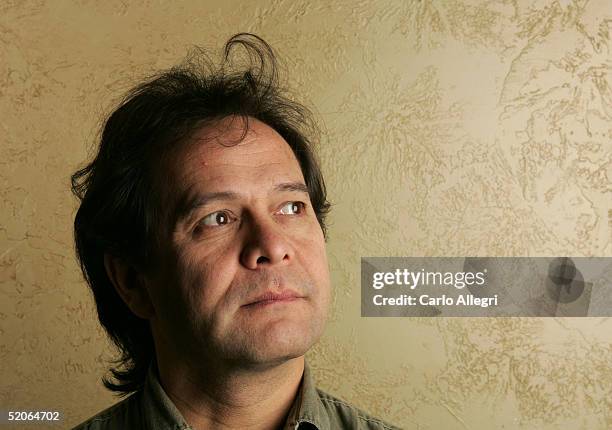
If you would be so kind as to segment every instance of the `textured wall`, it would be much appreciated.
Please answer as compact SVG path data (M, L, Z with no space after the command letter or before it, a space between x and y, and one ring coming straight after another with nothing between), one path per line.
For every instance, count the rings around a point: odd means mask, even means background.
M97 323L91 299L76 267L70 230L76 203L69 193L69 174L86 159L102 115L132 82L152 70L176 64L193 44L218 47L235 31L253 31L267 39L284 58L295 92L315 109L326 126L320 149L334 207L328 247L334 287L334 313L324 339L309 356L322 387L408 429L612 429L612 321L605 319L360 319L359 257L394 255L612 256L612 63L611 50L612 8L608 0L527 0L251 1L164 2L154 1L6 1L0 3L0 191L2 205L0 232L1 409L47 409L65 412L67 424L74 424L116 401L98 383L112 352Z

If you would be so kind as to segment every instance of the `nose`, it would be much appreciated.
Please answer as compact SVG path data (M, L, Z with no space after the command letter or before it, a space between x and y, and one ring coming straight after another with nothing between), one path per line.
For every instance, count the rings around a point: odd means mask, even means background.
M249 228L243 249L240 256L241 264L246 267L253 270L267 266L288 263L293 257L293 253L284 233L278 225L271 219L264 217L249 217Z

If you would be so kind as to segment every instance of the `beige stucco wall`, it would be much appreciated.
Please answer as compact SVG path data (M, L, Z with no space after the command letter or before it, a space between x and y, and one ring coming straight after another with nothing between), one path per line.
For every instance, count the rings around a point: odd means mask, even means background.
M92 301L76 267L70 230L76 204L69 192L69 174L86 159L102 115L131 83L148 72L177 63L192 45L219 47L235 31L253 31L268 40L283 57L296 93L314 109L325 124L321 153L333 207L328 249L334 286L333 315L325 336L309 357L321 387L408 429L612 429L612 322L608 319L368 319L360 317L359 257L423 255L612 256L612 63L611 50L612 8L608 0L522 1L518 0L260 1L204 1L172 2L140 1L4 1L0 6L0 324L0 409L59 410L66 416L62 427L74 424L116 401L99 384L112 352L97 322Z

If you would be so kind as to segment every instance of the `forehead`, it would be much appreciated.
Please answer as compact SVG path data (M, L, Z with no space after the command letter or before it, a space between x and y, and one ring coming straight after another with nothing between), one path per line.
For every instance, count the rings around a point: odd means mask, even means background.
M225 118L214 125L205 127L196 132L182 151L177 154L171 167L171 171L175 179L176 191L188 191L192 188L220 191L216 188L232 188L232 192L239 188L246 187L250 185L273 186L275 181L284 181L288 180L305 182L298 162L293 152L284 138L268 125L253 118L248 118L248 129L246 122L239 118Z

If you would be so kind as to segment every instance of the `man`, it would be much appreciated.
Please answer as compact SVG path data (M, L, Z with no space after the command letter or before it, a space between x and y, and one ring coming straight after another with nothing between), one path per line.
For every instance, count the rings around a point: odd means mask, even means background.
M362 429L384 429L392 427L316 389L303 356L323 333L330 296L330 283L325 250L325 216L329 208L324 183L305 131L313 124L304 108L284 97L279 89L274 57L270 47L254 35L240 34L227 41L223 64L215 69L209 61L174 68L134 88L104 124L98 155L88 166L73 175L73 191L82 201L75 220L76 247L84 274L95 297L100 322L121 351L121 368L111 369L116 381L104 380L105 387L122 394L135 393L77 427L81 429ZM252 64L241 72L231 71L230 59L238 46L243 48Z

